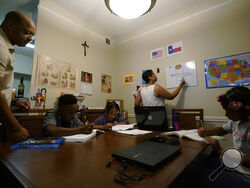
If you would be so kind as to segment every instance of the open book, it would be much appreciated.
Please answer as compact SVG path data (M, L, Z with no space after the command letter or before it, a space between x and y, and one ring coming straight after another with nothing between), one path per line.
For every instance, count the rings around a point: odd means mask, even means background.
M204 138L199 136L198 133L198 129L193 129L189 130L184 130L174 131L161 133L164 135L174 135L179 137L180 138L186 138L196 141L204 142L207 143L207 142ZM211 137L220 141L226 140L225 139L225 138L220 136L209 136Z

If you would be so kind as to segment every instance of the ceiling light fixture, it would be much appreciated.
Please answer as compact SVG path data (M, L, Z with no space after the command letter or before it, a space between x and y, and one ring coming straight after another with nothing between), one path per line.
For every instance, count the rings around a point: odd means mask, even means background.
M108 9L113 13L123 18L128 19L133 19L145 14L149 12L154 6L156 2L156 0L105 0L105 3Z

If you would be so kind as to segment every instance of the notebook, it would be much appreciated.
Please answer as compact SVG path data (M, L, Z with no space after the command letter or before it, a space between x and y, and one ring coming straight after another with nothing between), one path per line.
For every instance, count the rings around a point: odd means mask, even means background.
M167 119L166 110L164 106L149 106L145 107L136 107L134 108L136 119L137 125L139 129L148 130L153 130L153 131L157 130L164 131L168 131L168 124Z
M117 151L112 153L112 157L113 157L118 160L125 161L149 170L154 170L161 166L163 163L169 160L175 156L182 149L178 146L175 146L164 143L154 142L150 141L146 141L144 142L136 145L122 150Z

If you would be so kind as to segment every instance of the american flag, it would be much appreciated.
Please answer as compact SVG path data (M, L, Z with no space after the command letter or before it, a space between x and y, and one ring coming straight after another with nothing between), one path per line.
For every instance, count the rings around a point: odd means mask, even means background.
M164 57L164 53L163 48L158 48L160 49L156 49L152 51L151 52L151 60L159 59L160 58Z

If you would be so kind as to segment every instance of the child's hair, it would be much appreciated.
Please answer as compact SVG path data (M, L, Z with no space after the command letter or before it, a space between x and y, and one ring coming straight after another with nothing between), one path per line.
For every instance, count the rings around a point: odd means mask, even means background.
M75 96L70 94L63 94L65 95L61 95L59 98L58 105L59 107L63 105L74 104L78 103L77 102L77 100Z
M230 109L236 111L250 111L250 90L247 88L243 86L238 86L229 90L224 94L219 94L217 98L218 102L220 102L222 106Z
M119 113L120 110L119 105L114 101L110 102L109 101L106 105L106 109L105 107L106 111L105 109L107 115L109 112L112 108L116 108Z
M152 70L149 70L145 71L142 75L143 80L147 83L149 83L150 80L149 79L150 76L152 76L153 72Z

